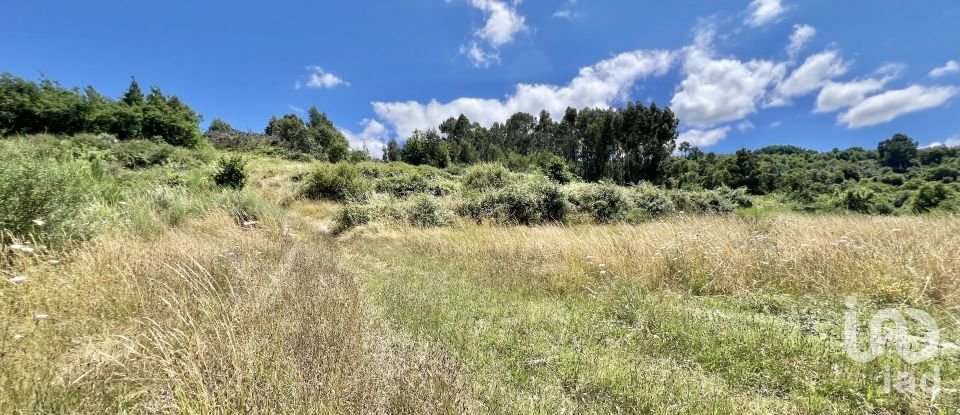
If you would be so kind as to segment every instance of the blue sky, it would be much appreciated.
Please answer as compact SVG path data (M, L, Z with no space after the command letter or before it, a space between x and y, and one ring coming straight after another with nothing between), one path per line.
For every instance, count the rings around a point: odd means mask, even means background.
M897 132L906 132L924 145L937 142L960 145L960 27L960 1L931 0L920 3L891 0L766 0L678 1L548 0L388 0L341 2L164 1L156 2L11 0L0 6L0 70L32 79L44 75L67 86L92 85L104 94L119 96L134 75L144 85L158 85L188 102L209 120L219 116L240 129L262 130L269 117L317 106L348 134L355 146L365 145L376 153L384 140L421 128L435 127L442 119L462 112L486 125L517 111L536 113L545 108L554 113L567 106L618 106L631 99L671 106L681 118L682 137L708 150L724 152L773 144L793 144L821 150L859 145L869 147Z

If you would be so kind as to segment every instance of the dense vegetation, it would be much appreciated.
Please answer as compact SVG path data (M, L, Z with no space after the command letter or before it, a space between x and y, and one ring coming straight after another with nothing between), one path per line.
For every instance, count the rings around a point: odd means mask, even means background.
M0 91L0 187L0 413L811 413L948 413L960 404L960 335L953 324L959 306L958 148L921 149L906 135L896 135L873 148L815 152L791 146L775 146L727 155L708 153L676 141L676 122L669 110L633 104L623 109L569 111L559 123L520 114L488 129L460 117L386 148L386 163L347 148L346 139L321 111L270 119L264 133L240 132L217 118L202 135L195 111L155 89L144 97L135 81L119 100L4 75ZM891 348L869 364L856 363L844 350L846 296L856 296L864 324L875 309L907 305L929 311L940 324L942 351L931 360L909 365ZM903 370L920 375L939 371L942 394L884 392L883 375Z
M560 187L577 182L605 182L623 185L651 183L669 192L727 191L738 188L799 211L847 210L867 214L889 214L960 210L960 148L941 147L919 149L915 140L901 133L879 143L876 149L855 148L818 152L784 144L752 150L742 149L733 154L706 153L684 142L677 145L679 121L668 108L630 103L622 109L568 109L557 123L545 110L537 117L522 112L487 128L462 116L444 121L437 130L417 131L401 145L394 139L387 144L382 160L438 168L456 176L478 162L505 166L512 173L542 176ZM166 96L156 86L145 96L135 79L118 101L102 96L91 87L67 89L47 79L35 83L7 74L0 76L0 135L42 134L110 134L125 143L117 150L126 165L142 167L153 164L174 152L175 146L198 147L208 142L218 147L303 160L362 163L371 159L365 151L350 151L347 140L325 114L311 107L306 121L294 113L270 119L263 134L237 131L221 119L212 120L205 135L199 129L200 116L175 96ZM389 184L408 194L423 186L437 186L420 174L391 175ZM169 146L144 145L144 139ZM562 199L576 201L570 194Z

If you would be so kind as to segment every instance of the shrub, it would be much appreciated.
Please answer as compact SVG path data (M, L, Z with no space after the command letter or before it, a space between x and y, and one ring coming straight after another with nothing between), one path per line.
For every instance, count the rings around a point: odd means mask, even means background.
M370 223L374 217L373 213L369 206L356 203L348 203L337 212L334 216L334 224L333 233L340 233L353 228Z
M710 190L695 192L690 192L686 201L687 203L686 210L697 212L723 214L733 212L737 206L730 198L728 192L721 189L719 190Z
M461 214L472 218L478 221L485 219L492 219L500 223L516 225L528 225L541 223L545 221L558 222L565 220L568 209L567 197L557 186L545 183L515 183L501 189L484 192L480 196L466 202L460 209Z
M241 189L245 186L248 176L246 168L246 161L240 156L232 156L230 157L222 157L218 163L218 168L213 177L215 183L221 187L227 187L235 189Z
M462 180L466 187L474 190L481 191L492 189L501 189L514 181L510 172L507 168L499 164L478 164L469 168L465 173Z
M562 158L554 154L550 154L541 157L538 161L538 166L545 176L550 180L559 184L567 184L574 180L575 177L569 164Z
M337 201L361 201L367 198L371 189L371 183L361 175L360 171L356 166L344 163L336 164L322 164L311 174L306 179L300 194L313 200L325 199Z
M633 204L622 188L609 184L597 184L584 187L574 200L580 211L590 214L597 222L604 223L624 219L627 213L633 208Z
M944 201L950 197L950 192L945 184L937 182L923 184L917 191L912 201L912 207L914 211L922 213L935 209Z
M83 238L82 229L77 220L89 196L95 189L93 182L87 178L84 166L77 162L64 163L36 160L24 157L15 157L0 162L0 241L12 236L19 237L34 235L51 244L56 244L64 240Z
M448 209L442 205L436 197L425 195L419 195L414 198L406 210L406 215L408 220L411 225L424 228L446 226L455 222L454 214Z
M417 194L425 194L437 196L443 196L449 194L453 189L452 184L436 176L431 177L426 173L414 170L415 171L403 171L390 174L375 180L374 187L377 192L389 194L401 198L405 198Z
M675 205L666 192L652 185L646 184L636 186L632 190L633 202L636 208L630 211L629 217L631 222L639 222L647 219L664 215L675 211Z
M111 151L115 160L125 167L131 169L145 168L164 164L168 161L175 151L175 147L165 142L157 142L146 140L131 140L119 142L115 145Z
M742 188L731 189L723 187L716 189L724 195L731 203L740 208L748 208L753 206L753 201L750 197L746 188L740 187Z

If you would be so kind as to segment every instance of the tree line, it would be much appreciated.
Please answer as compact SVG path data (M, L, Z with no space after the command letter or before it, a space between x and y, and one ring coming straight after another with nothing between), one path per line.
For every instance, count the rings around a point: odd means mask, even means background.
M442 168L452 164L471 164L479 162L501 162L507 164L520 164L563 165L588 182L606 179L623 184L643 181L660 182L664 178L663 173L676 144L679 121L669 108L659 108L654 104L647 106L639 102L615 109L587 108L580 110L568 108L558 123L547 111L542 111L538 117L522 112L513 115L502 123L494 123L489 129L463 115L445 120L436 130L416 131L401 147L395 139L388 142L383 157L384 161L403 161L414 165L426 164Z
M120 139L148 139L159 138L171 144L195 148L204 141L198 124L203 120L195 111L175 96L167 96L157 87L152 87L149 93L144 94L136 80L132 79L129 88L120 98L115 100L100 94L92 87L67 89L55 82L45 79L38 82L33 82L8 74L0 74L0 135L45 133L71 135L81 133L105 133L113 135Z

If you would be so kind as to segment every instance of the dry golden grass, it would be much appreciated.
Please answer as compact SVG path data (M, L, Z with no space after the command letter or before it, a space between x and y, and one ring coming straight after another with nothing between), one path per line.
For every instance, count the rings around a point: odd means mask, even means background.
M697 294L746 294L759 292L796 294L830 298L845 295L858 295L882 302L931 303L952 307L960 303L960 217L783 216L754 220L731 217L681 217L634 226L619 225L597 226L513 228L472 226L426 230L403 229L371 234L370 238L391 240L398 245L411 246L453 257L492 257L511 262L528 262L561 270L579 269L600 272L599 264L605 264L607 277L639 279L657 286L691 291Z
M27 412L101 413L131 411L141 413L322 413L391 412L404 407L410 412L430 412L430 408L450 408L455 400L444 385L450 371L409 344L377 331L370 325L353 278L341 270L322 239L295 236L282 229L259 229L238 227L229 212L214 212L153 238L139 239L122 232L102 236L52 265L43 253L7 258L8 270L17 269L30 280L0 286L0 315L6 326L0 344L0 413ZM40 313L50 316L40 321L32 317Z

